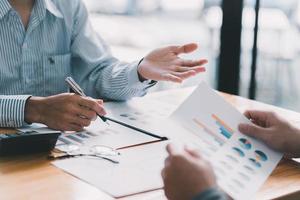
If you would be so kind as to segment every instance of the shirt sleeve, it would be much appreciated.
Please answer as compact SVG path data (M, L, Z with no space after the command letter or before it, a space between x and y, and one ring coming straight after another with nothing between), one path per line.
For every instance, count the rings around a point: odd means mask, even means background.
M84 4L80 1L78 1L78 5L74 13L74 19L71 48L72 58L72 74L77 82L82 86L88 95L93 97L114 100L127 100L135 96L141 96L145 95L148 88L155 84L154 82L145 81L141 82L138 76L138 70L139 62L126 63L120 61L114 57L112 55L108 46L99 35L95 32L90 23L88 13ZM103 28L107 28L105 24L102 24Z
M0 95L0 127L20 127L25 124L24 115L25 109L25 105L27 100L30 96L29 95L25 95L11 96Z
M208 189L194 197L193 200L226 200L228 199L226 195L218 189L216 188L210 188Z

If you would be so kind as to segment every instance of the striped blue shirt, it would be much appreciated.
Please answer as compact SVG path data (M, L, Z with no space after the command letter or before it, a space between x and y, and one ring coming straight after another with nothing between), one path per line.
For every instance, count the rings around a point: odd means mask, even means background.
M114 100L126 100L134 96L140 96L145 95L147 89L150 85L148 81L142 83L139 80L137 72L138 62L130 63L121 62L112 56L107 46L93 29L89 21L88 13L83 3L79 0L36 0L31 15L29 24L26 30L23 25L20 17L17 12L13 9L7 0L0 0L0 127L19 127L25 124L24 119L24 113L26 101L30 96L49 96L69 91L64 81L66 77L71 75L82 87L88 95L93 97Z

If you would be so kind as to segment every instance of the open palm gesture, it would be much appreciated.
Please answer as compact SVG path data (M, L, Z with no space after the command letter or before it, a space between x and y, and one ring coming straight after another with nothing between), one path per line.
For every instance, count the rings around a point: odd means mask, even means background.
M144 59L140 65L138 71L140 76L144 79L159 81L168 81L180 83L185 79L189 78L201 72L205 72L205 67L202 66L207 63L207 59L191 60L186 60L179 57L179 55L185 53L185 54L193 52L197 49L197 44L192 43L181 46L170 46L163 48L156 49L148 54Z

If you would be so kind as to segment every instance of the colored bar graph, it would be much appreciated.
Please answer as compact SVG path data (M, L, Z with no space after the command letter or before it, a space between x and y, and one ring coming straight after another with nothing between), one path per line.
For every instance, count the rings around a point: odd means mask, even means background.
M214 114L212 114L212 118L215 120L217 125L219 126L220 132L222 135L229 139L233 134L234 133L233 129L232 129L222 120L217 116Z
M220 137L221 136L215 133L207 127L201 122L197 119L193 119L194 123L195 123L207 133L214 137L217 142L221 145L223 145L225 143L224 139Z

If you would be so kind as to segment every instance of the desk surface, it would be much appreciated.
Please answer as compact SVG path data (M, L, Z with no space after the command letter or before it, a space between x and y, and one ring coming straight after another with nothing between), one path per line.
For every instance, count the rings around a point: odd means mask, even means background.
M0 158L0 193L1 199L32 199L30 200L50 199L61 200L74 199L113 200L113 198L96 188L74 177L51 165L45 154L37 154L39 155L22 156L11 158ZM300 197L299 190L300 192L300 163L290 160L283 160L277 167L256 196L256 199L272 199L289 195L296 200L295 196ZM247 109L258 109L271 110L277 112L296 124L300 124L300 114L295 112L286 110L235 96L226 94L221 94L224 98L230 102L242 112ZM151 200L166 200L161 189L156 191L144 193L124 198L121 200L138 200L142 199ZM180 89L178 90L149 94L154 97L159 94L172 94L181 98L187 96L191 91L191 89Z

